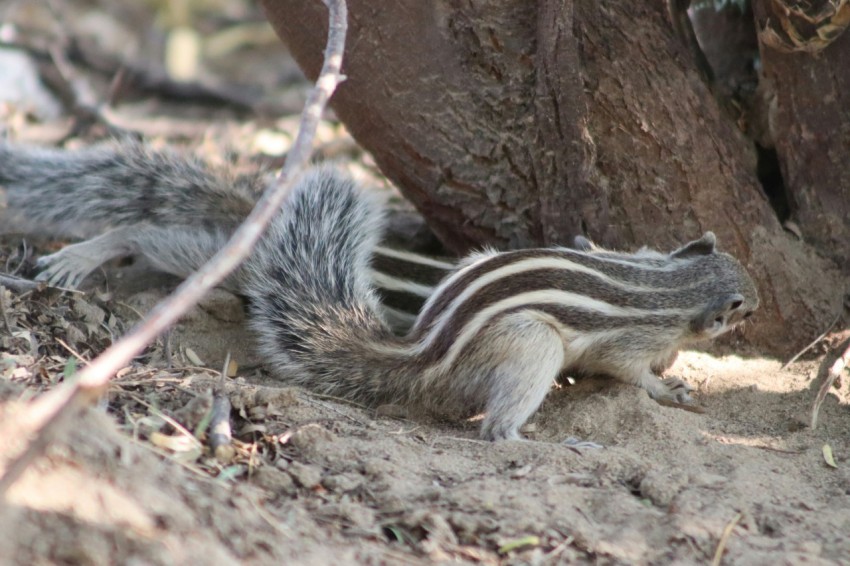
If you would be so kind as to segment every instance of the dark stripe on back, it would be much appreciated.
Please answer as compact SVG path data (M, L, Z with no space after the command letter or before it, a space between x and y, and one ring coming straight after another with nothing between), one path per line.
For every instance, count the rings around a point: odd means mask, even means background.
M453 270L407 260L382 254L380 250L376 250L373 255L372 260L372 266L375 270L400 279L409 280L424 285L433 287L443 280Z
M425 301L425 298L408 292L397 290L388 290L377 286L375 290L379 296L381 303L386 306L397 310L415 315L418 313Z
M481 289L460 305L434 340L433 346L424 353L428 362L433 363L442 358L470 321L481 311L498 302L521 293L542 290L572 291L585 296L591 296L574 287L571 280L575 273L558 277L559 270L536 270L499 280ZM539 304L522 304L503 312L508 313L531 309L537 310L554 316L563 324L578 331L599 331L638 325L671 324L683 324L684 316L645 314L618 316L604 315L595 310L549 303ZM621 292L619 299L627 298L618 306L642 308L628 303L638 294ZM658 299L658 292L644 294L643 300L648 310L654 310L650 303ZM412 338L417 341L425 338L430 327L417 327ZM503 315L498 312L493 319L497 319ZM692 298L685 306L693 306Z
M550 315L566 326L578 331L594 332L599 331L613 330L619 328L631 328L641 326L651 328L665 328L682 326L686 320L684 316L674 315L658 315L654 314L637 316L603 317L594 312L555 304L530 304L505 311L506 314L528 310L534 310Z
M448 286L437 290L434 296L434 301L421 314L415 329L423 331L433 324L435 320L448 306L452 301L479 278L500 268L529 259L548 258L568 260L630 285L652 287L657 289L689 287L711 275L711 269L696 268L696 263L705 264L705 260L680 263L674 271L663 271L647 270L638 266L643 262L616 263L611 260L568 249L532 249L504 253L483 261L452 281ZM600 278L564 268L564 277L578 280L581 275L587 286L576 290L585 294L592 287L604 285ZM625 294L631 292L621 289L618 293ZM709 259L718 256L702 256Z

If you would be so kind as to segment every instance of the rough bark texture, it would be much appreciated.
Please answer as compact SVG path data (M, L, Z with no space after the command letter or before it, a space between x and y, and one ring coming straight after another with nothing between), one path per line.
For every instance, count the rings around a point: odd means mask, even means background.
M804 52L785 53L762 43L761 51L765 97L771 101L769 119L770 133L781 163L793 219L797 221L805 237L840 264L845 273L850 273L850 159L850 33L845 31L816 55ZM777 18L769 19L781 3L754 0L756 22L760 30L774 26ZM817 34L812 34L812 46L822 42Z
M757 182L752 146L722 114L671 30L664 2L539 0L483 0L477 1L399 0L389 3L349 0L350 32L344 71L349 78L334 95L333 107L361 144L372 151L383 172L401 188L448 247L460 252L485 242L507 248L568 243L579 232L604 245L627 248L642 244L669 249L710 229L717 233L722 246L747 264L758 281L763 302L758 322L747 331L749 341L774 352L788 351L820 332L841 301L836 274L784 235ZM308 76L315 76L321 57L326 12L320 1L265 0L268 17ZM817 282L803 282L799 274L816 270L824 274ZM793 273L776 259L780 254L804 272Z

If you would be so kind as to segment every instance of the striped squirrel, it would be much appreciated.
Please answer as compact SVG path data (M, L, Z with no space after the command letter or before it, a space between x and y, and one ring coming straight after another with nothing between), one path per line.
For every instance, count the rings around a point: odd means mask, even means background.
M419 404L457 415L486 410L480 436L489 440L519 438L519 429L537 409L560 371L607 374L645 389L655 399L690 403L689 386L677 378L660 379L656 374L683 345L721 335L746 319L759 306L755 286L739 262L716 249L712 232L668 254L645 249L633 254L607 251L579 238L578 249L556 248L474 253L453 267L436 263L448 275L434 288L422 286L428 296L409 333L398 337L383 318L376 283L380 284L380 254L376 254L382 230L382 207L374 195L360 191L351 179L331 167L317 167L304 176L258 246L231 283L249 297L249 319L262 353L277 376L313 390L373 405L383 403ZM257 188L242 178L223 180L202 176L186 180L181 189L196 192L199 185L218 190L201 191L208 202L184 195L156 193L163 176L185 173L171 157L143 169L155 172L130 187L143 193L128 199L121 180L101 174L102 182L76 210L70 202L60 211L45 203L59 197L13 175L0 148L0 183L6 187L10 211L19 211L33 222L75 227L81 217L93 224L118 225L130 251L144 253L174 273L205 260L240 214L223 209ZM117 250L117 242L96 243L96 238L82 243L87 253ZM65 174L60 181L63 195L74 190L74 180ZM127 160L155 157L139 146ZM21 185L41 202L28 208ZM67 272L77 277L81 271L65 264L52 274ZM169 245L161 232L156 240L145 232L168 229ZM48 269L67 258L46 261ZM169 250L151 249L153 241ZM170 229L156 225L171 222Z

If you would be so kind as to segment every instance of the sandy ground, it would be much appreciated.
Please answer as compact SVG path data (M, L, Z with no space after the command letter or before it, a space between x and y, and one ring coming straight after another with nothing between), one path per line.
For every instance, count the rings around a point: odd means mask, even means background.
M846 388L829 394L815 432L805 426L825 357L780 370L780 362L759 358L684 352L670 371L694 385L703 415L658 405L642 391L604 379L588 379L554 389L525 430L528 442L485 443L476 439L477 422L437 422L395 406L370 410L285 387L264 376L251 352L238 298L219 290L185 318L169 339L172 368L166 368L162 340L120 374L100 407L88 410L10 491L0 514L0 554L20 564L204 563L421 563L454 561L468 563L710 563L724 538L723 564L840 564L850 556L850 417ZM32 395L60 380L71 348L85 359L175 283L140 264L108 269L108 282L93 283L110 294L8 293L4 299L6 317L16 332L2 339L0 425L16 420ZM191 434L203 419L218 372L195 367L199 362L216 369L229 349L240 368L225 387L232 402L237 454L232 463L217 462ZM2 438L2 453L6 458L20 448L21 438ZM601 445L575 449L563 441L574 437ZM829 444L839 467L828 466L821 451Z

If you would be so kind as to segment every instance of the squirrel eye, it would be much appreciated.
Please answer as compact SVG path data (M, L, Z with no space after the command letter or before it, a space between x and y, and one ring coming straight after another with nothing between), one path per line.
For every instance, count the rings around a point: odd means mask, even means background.
M715 318L715 322L718 323L723 323L723 317L721 316L719 316Z
M742 306L743 302L742 300L734 300L736 301L732 302L731 307L732 310L736 310Z

